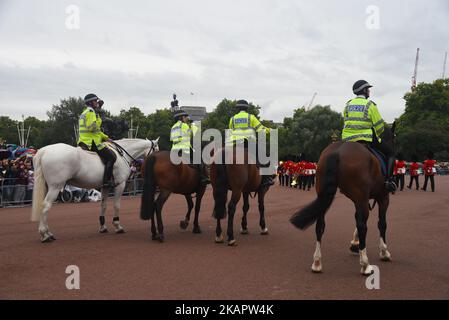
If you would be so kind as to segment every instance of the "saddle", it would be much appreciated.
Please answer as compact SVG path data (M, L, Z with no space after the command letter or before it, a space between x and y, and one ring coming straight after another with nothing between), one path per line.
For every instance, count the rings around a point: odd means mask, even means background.
M387 174L387 157L380 151L374 148L367 144L365 144L366 148L373 154L380 163L381 169L384 176L388 175Z

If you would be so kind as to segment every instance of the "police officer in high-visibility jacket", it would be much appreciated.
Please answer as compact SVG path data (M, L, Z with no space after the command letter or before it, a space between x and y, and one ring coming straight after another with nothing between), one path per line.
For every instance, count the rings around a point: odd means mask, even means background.
M229 129L231 130L230 135L227 139L226 145L230 146L234 145L238 143L243 143L246 148L248 144L248 141L257 142L257 138L256 133L264 131L269 134L270 129L263 126L257 118L253 115L248 113L249 103L245 100L238 100L236 104L236 108L238 109L238 113L230 118L229 125ZM274 184L272 176L268 175L263 175L261 185L264 186L270 186ZM258 159L256 154L256 162L258 166L260 165Z
M193 152L201 152L201 150L194 151L191 142L193 138L198 132L198 127L194 123L190 123L189 115L183 110L175 110L174 113L174 118L177 122L171 127L170 139L173 143L172 150L178 151L186 163L190 163L192 167L196 168L198 170L200 179L200 184L204 186L211 182L210 181L205 173L205 169L201 159L201 164L192 164L193 156Z
M113 142L101 129L102 120L98 113L104 102L98 98L96 94L89 94L85 96L84 100L86 107L79 118L79 136L78 145L83 149L97 152L105 165L105 169L103 179L103 187L108 188L112 188L115 186L113 178L113 167L116 160L116 156L114 152L107 147L104 143L106 141Z
M344 122L344 127L342 133L342 141L360 142L369 144L374 148L382 152L387 158L387 170L385 186L388 191L392 192L396 191L397 187L393 176L394 162L395 164L394 152L386 144L382 143L380 136L384 130L385 123L381 116L375 103L369 99L371 86L366 80L359 80L353 84L353 92L358 96L348 101L343 112Z

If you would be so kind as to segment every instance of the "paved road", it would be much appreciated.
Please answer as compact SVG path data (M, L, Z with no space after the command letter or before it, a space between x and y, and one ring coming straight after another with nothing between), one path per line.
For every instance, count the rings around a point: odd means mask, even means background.
M353 255L347 250L355 226L353 204L339 193L326 217L327 224L322 246L323 260L323 274L313 274L310 270L315 240L313 227L304 232L294 228L287 220L295 210L311 201L316 194L275 186L267 195L267 225L271 234L265 236L259 235L257 203L251 199L248 235L237 235L238 246L234 247L214 243L215 221L211 218L212 196L210 188L206 193L200 220L203 233L199 235L179 229L179 221L185 214L186 206L183 196L174 195L167 201L164 214L166 242L160 243L149 240L148 222L139 220L140 198L123 199L121 220L127 232L123 234L97 234L99 203L58 204L53 207L49 216L50 226L58 240L50 244L40 244L36 224L29 221L30 208L0 208L0 299L70 299L74 298L91 299L346 299L418 299L449 299L449 177L436 177L437 189L436 193L406 190L392 197L388 218L387 241L394 261L388 263L380 262L377 255L378 236L376 211L370 216L367 247L371 263L380 266L380 290L366 290L364 277L359 274L358 256ZM67 265L78 265L81 275L81 290L67 290L65 286ZM110 202L107 220L108 226L112 231ZM238 232L241 212L234 227Z

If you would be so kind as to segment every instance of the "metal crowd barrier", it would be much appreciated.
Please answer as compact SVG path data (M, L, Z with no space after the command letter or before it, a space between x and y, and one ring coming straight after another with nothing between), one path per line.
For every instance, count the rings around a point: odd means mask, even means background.
M19 185L15 182L19 179L0 179L0 208L9 207L19 207L30 206L32 203L32 189L29 189L27 185ZM143 178L136 176L127 181L123 195L131 197L140 195L143 191ZM63 189L59 195L57 201L62 202L75 202L75 197L70 190ZM84 192L81 197L85 199L86 194ZM109 195L113 197L113 190ZM87 189L79 189L87 192Z

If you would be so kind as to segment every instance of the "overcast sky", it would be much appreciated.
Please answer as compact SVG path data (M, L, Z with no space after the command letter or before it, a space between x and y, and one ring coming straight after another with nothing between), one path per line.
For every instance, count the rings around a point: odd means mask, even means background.
M172 93L176 92L181 105L201 105L210 111L224 98L237 99L244 98L260 105L262 118L280 121L297 107L308 104L316 91L315 104L330 105L335 111L341 111L346 101L352 97L352 84L359 79L366 79L373 85L372 96L385 120L391 121L405 110L403 96L410 88L417 46L421 49L417 80L428 82L441 77L445 50L449 50L449 0L367 1L335 1L205 0L173 1L169 0L131 1L36 1L0 0L0 114L18 119L21 114L45 119L47 110L62 98L95 93L105 100L105 108L116 114L123 108L138 106L146 113L169 106ZM79 7L79 29L67 29L76 22L65 11L70 4ZM376 9L379 13L376 26Z

